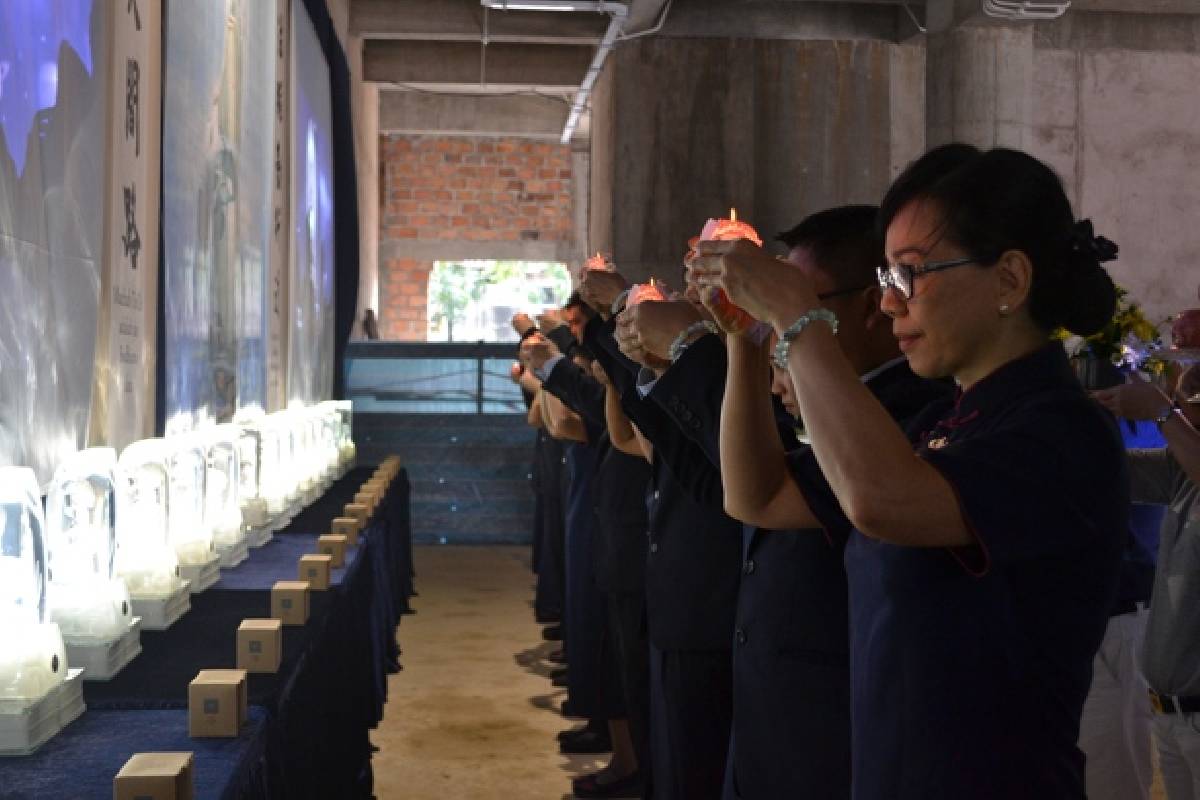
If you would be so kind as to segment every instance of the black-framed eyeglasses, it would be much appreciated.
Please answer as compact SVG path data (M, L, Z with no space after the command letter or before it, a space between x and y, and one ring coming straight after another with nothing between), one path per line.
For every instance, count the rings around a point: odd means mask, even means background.
M918 276L972 263L983 264L990 263L990 259L974 256L942 261L930 262L917 266L900 263L885 263L877 268L877 276L880 288L885 292L890 288L896 289L905 300L911 299L914 293L915 281Z
M865 290L869 287L865 285L832 290L828 292L818 294L817 299L822 301L836 297L847 295Z

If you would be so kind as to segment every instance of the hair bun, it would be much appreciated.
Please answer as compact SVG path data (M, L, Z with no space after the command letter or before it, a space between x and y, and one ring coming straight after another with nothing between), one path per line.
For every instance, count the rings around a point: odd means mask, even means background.
M1097 264L1115 260L1118 254L1119 248L1115 243L1105 237L1095 235L1091 219L1083 219L1076 222L1072 227L1069 237L1069 247L1072 254L1078 256L1083 260Z

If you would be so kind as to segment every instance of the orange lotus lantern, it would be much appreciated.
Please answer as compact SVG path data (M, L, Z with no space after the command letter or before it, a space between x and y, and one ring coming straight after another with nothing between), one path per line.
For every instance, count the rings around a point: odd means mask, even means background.
M761 247L762 243L761 237L751 225L737 218L736 209L731 208L729 219L708 219L699 237L702 241L732 241L746 239ZM722 328L730 332L739 333L751 327L755 321L748 313L731 302L724 291L714 287L707 291L707 303ZM689 247L694 250L695 245L689 240Z
M706 241L734 241L740 239L748 239L758 246L762 246L761 238L755 229L744 221L738 219L736 209L731 208L729 219L708 219L699 238Z
M639 303L646 301L665 301L666 297L662 289L662 285L653 278L647 284L636 284L631 287L625 303L627 308L633 307Z
M595 255L590 257L585 261L584 268L585 271L611 271L613 266L610 259L598 251Z

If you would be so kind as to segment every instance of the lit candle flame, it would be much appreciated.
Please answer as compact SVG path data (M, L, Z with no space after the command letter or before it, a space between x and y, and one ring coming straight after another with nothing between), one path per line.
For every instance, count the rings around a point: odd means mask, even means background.
M655 278L651 277L649 281L649 285L657 289L658 285Z
M737 221L737 215L736 208L731 207L730 211L730 215L729 219L732 221Z

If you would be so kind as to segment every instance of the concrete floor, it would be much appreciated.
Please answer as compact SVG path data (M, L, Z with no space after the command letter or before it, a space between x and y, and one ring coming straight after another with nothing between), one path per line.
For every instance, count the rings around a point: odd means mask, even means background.
M558 645L543 641L529 605L533 594L528 547L432 546L414 548L419 596L412 601L418 613L404 618L399 633L404 670L390 677L386 717L371 737L380 750L373 758L376 794L382 800L445 800L570 798L570 778L602 767L608 756L560 756L554 735L576 724L557 713L566 691L552 688L547 676L551 668L542 658ZM1165 800L1160 777L1156 774L1151 800Z
M552 688L547 676L551 668L542 658L558 645L543 641L530 607L533 580L527 547L430 546L414 548L419 596L412 601L417 613L403 619L399 632L404 670L390 677L385 719L370 738L381 749L373 758L376 794L382 800L451 800L485 798L570 798L570 778L602 767L608 757L559 755L555 734L578 723L563 718L557 710L566 691Z

